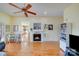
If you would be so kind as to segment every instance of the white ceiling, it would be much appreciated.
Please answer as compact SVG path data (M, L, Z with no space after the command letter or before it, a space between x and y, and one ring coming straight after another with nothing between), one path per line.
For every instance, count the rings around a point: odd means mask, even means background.
M36 12L37 14L37 16L63 16L64 12L64 9L70 5L72 4L69 3L30 3L32 4L32 8L29 10ZM8 14L12 16L23 16L23 13L19 13L15 14L14 12L19 11L20 11L20 10L12 6L7 3L0 3L0 12L3 12ZM24 3L14 3L17 5L21 7L25 6L22 4ZM30 14L30 16L31 16L31 15Z

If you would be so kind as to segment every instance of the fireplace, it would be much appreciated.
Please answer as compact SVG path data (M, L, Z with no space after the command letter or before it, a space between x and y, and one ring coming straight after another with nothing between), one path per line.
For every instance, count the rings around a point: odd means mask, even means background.
M41 34L33 34L33 41L41 41Z

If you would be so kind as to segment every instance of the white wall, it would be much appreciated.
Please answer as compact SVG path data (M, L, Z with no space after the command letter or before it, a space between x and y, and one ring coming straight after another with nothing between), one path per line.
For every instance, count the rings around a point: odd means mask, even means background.
M0 13L0 23L9 24L15 24L20 25L24 24L31 25L29 27L31 28L33 25L33 23L41 23L42 25L47 24L53 24L53 31L44 31L46 34L46 39L42 40L45 41L58 41L59 37L60 33L59 35L60 29L60 24L63 23L63 17L61 16L53 16L49 17L51 16L45 17L40 16L42 17L27 17L29 18L23 17L15 17L9 16L9 15L4 13Z
M16 24L20 25L24 23L25 23L29 24L30 22L30 27L32 27L32 24L35 23L48 24L53 24L53 30L51 31L46 31L46 35L47 35L46 39L42 41L58 41L59 37L60 33L59 35L60 29L60 24L63 23L63 17L59 16L61 17L55 16L53 17L26 17L28 18L24 17L14 17L14 24Z
M64 10L64 22L68 23L72 23L72 34L77 35L79 35L79 4L73 4L71 5Z

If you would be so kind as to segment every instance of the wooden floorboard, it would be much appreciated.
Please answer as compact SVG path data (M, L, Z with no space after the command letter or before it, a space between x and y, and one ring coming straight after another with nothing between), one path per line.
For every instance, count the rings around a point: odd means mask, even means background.
M63 52L60 51L59 44L58 42L33 42L25 43L27 42L24 42L20 43L7 43L5 49L5 53L6 51L7 56L63 56Z

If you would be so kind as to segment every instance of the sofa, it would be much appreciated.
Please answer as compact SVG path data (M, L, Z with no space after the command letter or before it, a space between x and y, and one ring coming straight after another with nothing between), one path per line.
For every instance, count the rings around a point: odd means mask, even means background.
M0 51L4 51L2 50L5 49L5 42L0 42Z
M1 39L0 42L0 56L6 56L6 54L3 50L5 49L5 43L4 38L0 38Z

